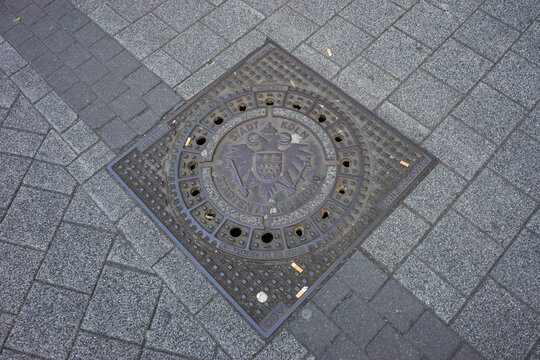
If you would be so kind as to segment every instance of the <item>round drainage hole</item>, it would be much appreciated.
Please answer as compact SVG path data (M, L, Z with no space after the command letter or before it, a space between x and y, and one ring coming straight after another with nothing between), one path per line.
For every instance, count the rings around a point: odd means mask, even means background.
M300 110L302 108L300 104L296 102L292 104L292 107L297 110Z
M339 143L339 142L343 141L343 138L339 135L335 135L334 140Z
M190 195L194 197L198 196L200 193L200 189L195 187L190 190Z
M246 104L242 103L238 105L238 110L241 111L245 111L247 108Z
M216 212L213 210L207 210L204 215L207 220L214 220L216 217Z
M298 227L294 229L294 232L297 237L299 237L303 236L304 232L304 231L303 227Z
M347 189L347 187L342 185L338 187L338 193L341 194L345 194Z
M262 242L266 243L270 243L274 238L273 234L271 233L264 233L261 237Z
M267 106L270 106L274 105L274 100L270 98L267 98L265 102Z
M240 228L235 227L230 230L230 235L233 237L238 237L240 236L242 232Z
M346 159L345 158L342 162L342 165L347 168L350 167L350 160Z
M318 116L318 122L321 123L325 122L326 120L326 116L322 114Z
M198 167L198 165L196 161L192 161L187 164L188 169L193 171L194 170Z
M200 146L204 144L206 142L206 138L203 136L200 137L196 139L196 144Z
M219 117L215 117L213 121L215 125L219 125L223 123L224 119L223 118L218 116Z
M321 213L321 219L325 220L329 218L330 216L330 214L328 210L323 210Z

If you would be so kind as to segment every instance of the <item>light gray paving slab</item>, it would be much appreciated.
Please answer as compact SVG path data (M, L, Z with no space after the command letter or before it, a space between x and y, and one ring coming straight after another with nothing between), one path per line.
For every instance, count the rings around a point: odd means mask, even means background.
M43 115L55 130L62 132L75 122L77 116L65 102L55 93L51 92L37 103L34 105Z
M452 328L485 356L492 359L509 358L524 358L538 337L538 329L540 320L537 314L516 299L492 280L488 278L469 301L453 323Z
M458 211L477 225L504 246L508 245L526 220L532 213L536 206L535 202L531 199L519 192L507 182L488 169L484 169L463 194L459 197L454 206Z
M123 236L119 234L115 238L113 246L108 256L107 260L113 262L127 266L137 268L143 270L147 272L153 273L153 271L146 262L141 257L135 250L131 244L129 244Z
M130 24L128 21L123 18L106 4L103 4L88 15L90 18L104 30L111 35L115 35Z
M525 109L483 83L479 83L478 85L452 113L452 114L490 139L498 143L500 143L523 117L526 113Z
M424 261L433 269L443 276L452 284L464 294L469 296L499 256L503 250L499 245L455 212L451 211L444 216L415 250L415 254Z
M5 348L4 348L0 354L0 359L3 360L36 360L43 359L24 353L15 351Z
M456 16L461 20L465 20L470 14L482 4L483 0L430 0L430 2L440 9L450 13L451 15Z
M425 126L429 128L434 128L451 110L454 106L461 98L457 92L420 69L414 73L403 83L400 86L391 97L390 101L409 115L421 122Z
M540 151L540 143L518 132L516 132L509 138L497 152L489 163L489 166L538 201L540 198L540 183L537 176L540 172L540 159L538 155Z
M301 44L293 53L298 59L313 69L325 78L328 79L332 78L340 69L338 65L334 63L326 57L304 44Z
M86 295L35 282L6 342L9 347L44 357L55 358L65 358L75 337L78 325L83 315L88 299Z
M198 312L216 292L215 288L211 284L205 277L179 249L174 248L170 253L152 267L163 279L176 296L181 300L188 310L194 313Z
M118 340L105 337L102 336L81 331L78 335L76 340L70 353L69 360L76 360L95 359L112 360L119 359L134 360L138 359L140 350L139 346Z
M495 145L466 127L457 120L449 115L432 134L423 142L426 149L466 178L470 180L495 149Z
M72 224L62 223L59 228L54 239L51 244L38 274L37 278L51 283L63 286L84 292L91 293L99 275L103 262L107 255L112 239L112 235L101 231L87 228Z
M32 282L44 254L42 252L34 250L0 242L0 255L2 259L0 263L0 310L13 313L17 313L23 303L26 294ZM4 336L7 335L7 331L8 325L4 328L5 324L0 320L0 327L6 330L6 332L0 331L0 341L2 341ZM0 318L5 317L0 312Z
M240 0L228 0L202 19L202 22L210 28L217 32L220 36L231 42L236 40L265 18L265 16Z
M168 238L140 208L136 207L121 219L118 224L119 229L123 231L126 238L140 255L150 265L152 265L167 253L172 248L172 244Z
M154 350L150 348L145 347L143 351L142 355L140 359L143 360L186 360L186 358L178 355L174 355L170 353L166 353L161 351Z
M77 154L79 154L87 149L99 140L97 136L83 121L79 121L70 128L62 134L63 139L74 149Z
M374 109L398 86L399 81L387 74L370 62L363 58L359 57L347 66L335 79L335 83L349 95L353 97L363 105L370 109Z
M226 71L215 62L212 64L206 65L175 87L175 91L184 99L189 99L216 79Z
M540 65L540 22L534 22L520 38L512 47L512 51L513 50L530 61L534 62L538 65Z
M133 22L142 16L147 13L163 1L157 0L110 0L107 4L120 14L125 17L128 21Z
M280 358L294 360L302 360L307 353L307 350L286 330L282 330L264 349L255 356L254 360L276 359Z
M110 231L116 231L116 228L105 214L100 209L86 193L81 187L75 193L67 210L64 216L64 220L67 221L99 228Z
M76 154L55 130L50 130L40 147L36 155L35 159L46 161L64 166L67 166L70 162L76 158Z
M42 142L43 136L41 135L4 128L0 128L0 150L11 154L29 157L34 157Z
M467 343L465 342L452 357L451 359L454 360L484 360L485 358L478 353L474 348Z
M538 235L540 236L540 208L538 208L535 213L530 219L527 224L527 227Z
M8 42L3 42L5 43L0 44L0 67L8 76L11 75L20 69L24 67L27 63L16 51Z
M234 66L246 56L246 55L238 46L236 41L235 43L231 44L228 48L221 52L214 60L214 62L226 69L228 69ZM255 31L257 30L252 30Z
M2 171L0 171L0 184L4 184L0 188L0 207L7 209L13 198L15 196L21 182L26 173L31 161L27 159L19 157L0 154L0 164L2 164Z
M0 107L8 109L10 108L19 93L18 89L8 77L2 72L0 72Z
M418 242L423 235L429 228L428 224L419 218L406 208L401 205L381 224L376 228L362 244L362 248L382 264L390 271L393 271L405 256Z
M101 168L111 161L114 157L114 154L101 140L83 153L67 167L68 172L80 183L82 183L91 177Z
M0 240L11 242L23 245L28 245L39 249L46 250L52 238L56 228L61 218L63 210L67 206L69 198L64 195L25 187L21 187L16 196L11 206L0 225Z
M52 89L38 73L32 67L28 66L11 76L12 81L16 84L21 91L25 94L32 103L34 103L40 99L52 90Z
M523 122L520 127L520 130L535 138L536 140L540 141L540 105L537 105L533 110Z
M466 181L456 175L439 163L415 188L404 200L406 204L414 209L429 221L433 223L442 213L450 203L458 194L465 185Z
M147 329L159 294L160 282L156 277L110 266L105 266L94 292L81 327L87 330L141 344Z
M221 296L217 296L202 310L195 317L205 326L207 330L233 358L242 359L247 359L254 355L259 349L263 347L264 343L259 336L243 319Z
M491 272L491 276L500 283L519 297L537 311L540 311L540 259L537 255L540 251L540 239L530 232L524 229L510 246L496 265Z
M405 12L402 9L395 5L387 1L366 1L356 0L341 12L341 16L358 26L370 34L376 36L382 33L387 28L400 16Z
M455 314L461 307L466 299L417 258L413 255L411 255L395 274L396 279L429 307L443 320L448 323Z
M173 87L177 85L188 76L190 75L190 72L171 57L167 53L160 49L148 57L143 62L144 64L170 86Z
M204 359L208 359L212 357L215 343L212 339L196 321L193 317L178 301L169 289L164 289L161 295L149 332L146 337L146 341L145 346L186 356L191 356Z
M30 103L25 96L19 96L12 107L4 121L3 126L40 134L46 134L50 128L49 124L43 117Z
M247 54L251 52L259 47L264 43L267 36L258 30L257 29L253 29L245 35L240 39L235 42L235 45L242 51Z
M60 192L69 195L72 193L76 185L75 180L67 173L61 165L46 163L47 162L34 161L30 167L23 181L24 184L46 190Z
M15 315L0 312L0 343L3 343L7 336L11 328L15 321ZM1 354L0 357L1 359Z
M286 0L269 0L265 1L251 0L245 0L246 3L255 8L259 11L266 15L270 15L271 14L280 7L288 1ZM217 5L223 0L213 0L213 4Z
M430 130L408 115L391 103L386 100L382 105L378 107L376 111L377 115L387 123L412 140L416 142L420 142L430 134Z
M540 11L540 5L537 1L531 0L523 0L518 2L499 0L486 0L480 8L519 30L523 30L538 14Z
M315 1L309 0L291 0L287 5L299 13L302 14L318 25L323 25L332 17L336 14L348 4L351 0L339 0L329 1L319 0Z
M360 252L356 252L340 269L337 274L357 293L364 299L369 299L373 297L377 291L387 279L387 275L370 260Z
M213 9L212 5L205 1L191 0L166 0L163 4L153 11L157 15L175 29L176 31L181 32L185 30L194 23L207 14Z
M271 15L258 26L257 29L277 42L281 46L290 51L310 35L317 29L317 25L302 16L292 9L287 7L282 7Z

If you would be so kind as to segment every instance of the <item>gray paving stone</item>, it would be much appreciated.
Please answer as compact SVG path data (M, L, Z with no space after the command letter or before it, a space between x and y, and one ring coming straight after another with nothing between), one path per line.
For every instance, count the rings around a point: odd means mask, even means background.
M128 270L105 266L99 280L82 324L82 328L88 330L142 344L159 293L160 283L156 277L145 275Z
M69 195L73 192L76 184L75 180L66 172L62 166L44 162L34 161L30 167L23 181L24 184L46 190L60 192Z
M248 5L239 0L228 0L202 19L202 22L210 28L214 29L220 36L231 42L236 40L265 18L263 14L252 8Z
M68 66L73 69L77 68L79 66L86 61L92 56L88 53L82 45L77 42L69 47L59 54L59 58Z
M298 0L293 0L287 5L304 16L308 18L312 21L319 25L323 25L332 17L345 7L350 1L346 0L340 0L328 2L329 1L320 1Z
M155 350L148 348L145 347L143 351L142 355L140 359L143 360L184 360L187 358Z
M94 23L90 22L84 26L76 32L74 33L74 37L84 45L89 48L93 44L100 39L105 36L105 33L97 26Z
M45 7L45 9L50 16L57 20L61 18L66 14L73 9L73 7L70 3L65 0L56 0L51 3Z
M452 325L457 332L484 355L489 358L523 358L534 343L538 335L538 328L540 320L537 314L521 303L505 290L499 286L492 280L488 278L466 305Z
M530 230L534 231L537 235L540 235L540 208L538 208L534 215L531 217L527 224L527 226Z
M253 29L245 35L242 38L235 42L235 44L243 53L247 54L253 51L259 47L264 43L267 36L258 30L257 29Z
M137 268L146 272L153 273L153 271L146 262L140 257L131 244L128 243L125 238L121 235L117 235L115 238L114 243L107 260L113 262L127 266Z
M429 173L405 199L406 204L416 210L419 214L423 216L429 221L433 223L461 190L464 186L466 182L462 179L454 174L444 166L439 164Z
M95 84L92 87L93 91L105 102L111 102L121 94L129 88L113 73L109 73L102 78Z
M5 344L10 347L44 357L57 358L65 358L76 335L77 326L83 315L88 298L82 294L35 282L9 336Z
M524 229L510 246L491 272L491 276L508 289L513 292L520 298L538 312L540 308L540 261L537 255L540 250L540 241L534 234Z
M540 107L538 104L525 120L521 123L520 129L524 132L540 141Z
M47 14L35 4L30 4L30 5L26 7L22 10L18 12L18 15L20 15L21 19L25 24L30 25L34 23L41 18Z
M10 108L13 103L16 99L19 93L18 89L15 86L11 80L2 72L0 72L0 107L7 109Z
M444 276L449 282L466 295L470 295L474 289L500 255L503 249L492 240L457 214L453 210L444 216L415 250L416 255L427 263L433 269Z
M73 37L63 29L59 29L51 35L45 39L43 41L48 48L54 53L58 54L69 46L74 43Z
M101 231L90 229L72 224L65 223L61 224L49 249L38 274L37 278L51 283L75 289L84 292L91 293L99 275L103 262L107 255L112 239L112 235Z
M290 8L286 7L282 7L271 15L258 26L257 29L276 41L281 46L288 50L291 50L310 35L317 29L317 25L302 16ZM287 24L287 26L283 26L283 24Z
M216 353L214 357L214 360L231 360L231 358L226 354L222 348L218 347Z
M443 122L424 142L425 148L460 174L470 180L495 149L495 145L473 132L450 115Z
M448 359L460 343L460 340L456 334L442 323L433 315L429 311L425 311L406 334L406 338L419 349L426 356L434 360L443 360Z
M90 21L88 19L83 13L76 9L71 10L71 11L61 18L59 22L71 33L76 31Z
M76 158L76 155L66 142L62 138L55 130L51 130L43 142L35 157L36 159L50 162L61 165L66 166L73 160Z
M276 359L280 358L294 360L302 360L307 353L307 351L287 330L283 330L253 359L255 360Z
M459 94L448 86L440 82L430 75L421 70L417 70L406 82L404 82L390 98L391 102L403 110L408 114L418 119L421 123L429 128L434 128L454 106L460 99Z
M87 194L80 187L76 192L64 216L64 220L103 229L109 231L116 231L115 227L112 223Z
M162 293L147 337L145 345L154 348L167 351L186 356L193 356L199 358L208 359L213 355L215 343L205 331L185 309L167 288Z
M370 2L356 0L341 12L341 16L358 26L372 35L376 36L380 34L394 22L398 17L402 15L404 11L397 6L389 2L383 1L368 1Z
M113 339L81 331L78 335L76 340L70 353L69 360L82 360L94 358L95 359L111 360L118 359L134 360L138 359L140 348L136 345Z
M7 75L11 75L17 71L25 66L27 62L22 58L10 44L6 41L0 45L0 67Z
M0 354L0 359L3 360L37 360L42 359L28 354L15 351L5 348L4 349Z
M52 92L35 104L35 106L43 115L46 119L58 132L62 132L67 129L70 125L74 123L77 118L77 116L61 98L53 92Z
M5 313L0 312L0 343L3 343L7 336L15 320L15 315L13 315Z
M0 263L0 310L14 313L18 312L25 298L26 293L30 287L36 272L43 256L43 252L8 244L0 243L0 253L2 260ZM8 327L4 322L0 321L0 328L4 328L6 332L0 330L0 342L6 336ZM0 318L5 318L4 314L0 313Z
M379 359L383 360L390 359L420 359L420 353L397 332L390 326L386 325L366 348L368 355L373 359Z
M146 93L151 89L155 87L160 81L158 77L150 71L144 67L140 67L125 79L126 84L130 85L130 88L139 94L142 95Z
M320 359L325 360L346 359L351 360L365 360L369 359L363 350L362 350L357 346L342 333L332 342L332 343L322 355Z
M181 96L185 99L189 99L216 79L226 71L215 62L212 64L206 65L185 80L176 87L175 86L175 91Z
M138 58L143 59L162 46L178 34L175 31L153 14L149 13L137 21L115 36L115 39Z
M32 61L33 67L44 77L46 77L59 68L63 65L57 57L50 51L48 51L36 59Z
M382 285L385 281L387 277L386 274L371 261L360 252L356 252L340 269L337 274L357 293L364 299L370 299Z
M112 108L124 121L128 121L137 115L139 115L147 106L137 94L130 90L128 90L121 95L110 104Z
M209 3L195 0L168 0L156 9L153 12L179 32L186 30L190 26L211 11L213 7Z
M390 28L364 51L364 56L385 69L398 78L403 79L413 71L431 51L413 39L401 32L393 28Z
M58 60L57 60L62 66L47 77L47 81L56 92L60 94L64 93L80 81L79 77L71 70L66 66Z
M393 280L389 280L372 300L370 304L377 312L385 317L401 332L405 332L422 311L423 307L419 301L406 290Z
M119 219L134 206L134 203L130 196L126 194L122 188L117 183L105 170L101 170L83 185L85 191L96 203L113 222L115 222Z
M300 44L293 53L293 55L317 72L325 78L330 80L341 68L336 64L323 55L308 46L304 44Z
M539 42L540 34L540 23L535 21L512 47L512 51L513 50L530 61L534 62L538 65L540 65L540 46Z
M525 109L515 103L483 83L480 83L460 105L451 113L493 141L500 143L523 117L525 113Z
M361 247L382 264L390 271L394 270L406 255L417 243L430 226L407 209L406 207L400 206L381 224L377 227L363 243Z
M34 69L28 66L11 76L12 81L16 84L21 91L25 94L32 103L34 103L40 99L45 95L52 90L51 88L45 81Z
M146 133L149 129L150 130L161 118L150 109L146 109L145 111L135 117L135 118L128 122L128 126L139 135Z
M305 41L306 44L324 54L328 55L327 49L330 49L332 53L331 59L340 65L344 66L356 57L371 41L372 37L349 22L338 16L331 20L311 37Z
M143 97L144 101L149 104L152 109L156 112L159 117L166 113L177 105L182 102L182 98L177 95L171 88L162 82L154 88L145 95Z
M262 13L266 15L270 15L272 13L280 7L287 1L285 0L268 0L263 2L255 0L247 0L243 2L245 2ZM217 0L218 3L221 0Z
M106 36L99 40L88 49L96 58L102 62L106 62L119 53L123 49L115 40L111 38Z
M430 0L430 2L440 9L450 13L451 14L458 17L460 20L464 20L476 9L480 6L483 1L484 0Z
M325 283L321 289L317 291L312 300L328 315L335 309L350 292L349 288L339 278L334 276L329 278Z
M104 5L100 6L88 15L92 20L108 33L111 35L115 35L120 31L125 28L130 24L128 21L123 18L106 4L102 4Z
M362 347L366 346L378 331L384 326L385 322L369 305L358 297L353 295L342 302L333 313L332 317L342 330L348 334L354 341Z
M529 109L533 107L540 96L540 69L534 66L518 55L512 52L508 52L485 78L485 81L490 85Z
M111 121L106 124L99 132L104 142L113 150L120 149L125 145L131 141L137 134L121 120L117 117Z
M108 73L107 68L100 63L96 58L92 57L91 58L75 70L81 79L91 85L93 84Z
M74 110L79 113L95 99L96 95L91 91L87 85L82 82L80 82L74 86L67 92L62 95L67 104Z
M198 312L216 292L215 289L205 277L180 250L174 248L170 253L152 267L163 279L176 296L181 300L188 310L194 313ZM135 243L134 236L134 231L125 235L132 243L137 250L143 246L148 247L159 238L160 242L160 249L168 249L172 247L166 236L156 237L157 236L142 238L146 235L138 235L142 239L135 240L140 242L145 241L144 245ZM149 263L153 263L156 261L144 255L149 251L143 248L142 256L146 258ZM122 220L119 225L122 230L126 229ZM151 229L155 233L158 229ZM142 222L140 226L145 223Z
M531 23L538 14L540 10L540 4L533 0L524 0L517 3L509 1L497 0L487 0L480 8L519 30L523 30L529 23Z
M540 161L537 155L540 150L540 144L532 139L516 131L497 152L488 165L523 190L538 201L540 198L540 184L537 176L540 171Z
M508 245L511 240L534 210L536 205L534 201L514 189L511 185L488 169L484 169L480 174L463 194L459 197L454 206L458 211L477 225L504 246Z
M448 323L465 301L465 298L460 295L456 290L449 285L430 269L413 255L411 255L395 274L396 279L435 312L441 318Z
M175 60L162 50L158 50L144 60L143 62L149 69L155 73L169 85L169 86L173 87L177 85L191 73L186 69Z
M434 48L438 46L458 27L460 23L455 17L449 16L432 5L425 2L419 2L399 20L396 22L396 26L428 46Z
M24 96L19 96L4 121L3 126L23 130L34 133L42 134L46 134L50 128L49 124L33 106L29 102Z
M183 65L190 71L194 71L200 67L226 47L226 42L202 24L198 23L191 27L164 46L164 50ZM205 44L205 46L200 46L200 44Z
M454 360L483 360L484 358L473 348L468 344L464 343L451 359Z
M360 56L344 69L342 71L335 80L336 85L369 109L374 109L398 86L399 82L395 79L375 66L370 62Z
M85 124L89 126L94 129L103 127L106 124L113 119L116 115L107 105L107 104L100 99L96 99L80 113L81 118Z
M29 62L33 60L49 49L36 37L32 37L26 41L22 44L17 47L17 51Z
M229 303L220 296L213 299L204 309L199 312L196 316L200 323L204 324L207 330L218 342L233 358L242 359L247 359L254 355L264 344L258 335L232 307Z
M161 1L157 0L112 0L108 2L108 5L124 16L128 21L133 22L139 18L143 15L147 13L153 8L157 6Z
M21 0L23 1L15 0L8 1L10 0L6 1L6 4L10 6L13 10L18 11L19 11L23 9L27 6L31 4L31 1L29 0Z
M100 141L83 153L66 168L74 178L80 183L84 182L114 158L114 153L101 141Z
M33 157L36 153L43 139L42 135L28 133L26 132L22 132L5 128L0 128L0 150L11 154L20 155L28 157Z
M226 49L217 56L213 61L219 65L226 69L233 67L237 63L243 59L247 55L238 47L238 43L234 43Z
M10 42L14 46L19 46L27 40L32 37L32 33L27 26L22 23L18 21L15 21L15 26L10 30L4 34L5 39ZM17 18L11 18L11 22L12 21Z
M59 27L53 19L49 16L45 16L29 27L35 35L42 40L46 39L49 36L59 29Z
M91 129L82 121L79 121L70 128L63 133L62 136L67 143L74 149L77 154L79 154L87 149L92 145L98 141L99 139Z
M15 195L24 176L30 164L30 160L24 158L0 154L0 162L2 165L2 170L0 173L0 184L3 184L0 188L0 207L7 209L11 201Z

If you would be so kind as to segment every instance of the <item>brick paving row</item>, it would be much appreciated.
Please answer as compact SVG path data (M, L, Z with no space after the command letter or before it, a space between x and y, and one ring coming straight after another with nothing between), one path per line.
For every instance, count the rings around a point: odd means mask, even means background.
M408 0L382 1L227 0L195 1L158 0L5 0L0 3L0 331L0 359L33 358L62 359L212 359L390 359L466 359L540 359L540 209L540 104L539 2L533 1L474 0L445 3ZM168 114L263 42L267 35L437 157L440 162L321 289L269 339L262 339L107 173L104 166Z

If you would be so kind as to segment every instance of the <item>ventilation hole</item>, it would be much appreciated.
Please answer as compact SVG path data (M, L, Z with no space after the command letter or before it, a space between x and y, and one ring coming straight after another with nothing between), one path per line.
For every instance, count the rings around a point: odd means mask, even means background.
M304 232L304 231L303 227L296 227L294 230L295 235L298 237L299 237L303 236Z
M199 195L200 193L200 189L196 187L195 187L190 190L190 195L194 197Z
M223 121L223 118L218 116L219 117L215 117L213 121L215 125L219 125L223 123L224 119Z
M343 137L342 139L341 135L335 135L334 140L339 143L340 142L344 141L343 140Z
M326 116L322 114L318 116L318 119L319 123L322 123L326 121Z
M347 189L347 187L342 185L340 186L339 186L337 191L338 191L339 194L345 194Z
M274 100L270 98L267 98L265 102L267 106L270 106L274 105Z
M292 104L292 107L297 110L300 110L302 108L300 104L297 102L296 102Z
M264 233L261 237L262 242L266 243L270 243L273 239L274 237L272 233Z
M242 232L240 228L234 227L230 230L230 235L233 237L238 237L240 236Z
M198 163L196 161L192 161L188 163L187 166L188 169L193 171L194 170L198 167Z
M330 214L328 210L323 210L321 213L321 219L323 219L324 220L329 218L330 216Z
M350 160L346 159L345 158L342 162L342 165L347 168L350 167Z
M238 105L238 110L241 111L245 111L247 108L246 104L242 103Z
M204 144L206 142L206 138L203 136L200 137L196 139L196 144L200 146Z
M216 212L213 210L207 210L204 215L207 220L214 220L216 217Z

